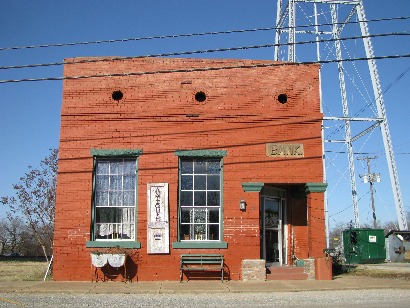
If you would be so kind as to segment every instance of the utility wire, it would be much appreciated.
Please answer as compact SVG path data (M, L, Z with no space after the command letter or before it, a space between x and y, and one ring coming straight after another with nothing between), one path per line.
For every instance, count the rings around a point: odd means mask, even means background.
M331 23L303 25L294 27L271 27L250 29L238 30L232 30L212 32L193 33L187 34L166 35L158 36L154 36L135 38L116 39L106 40L91 41L79 42L65 43L47 44L40 45L24 46L6 47L0 48L0 51L14 50L27 49L46 48L51 47L60 47L82 45L100 44L107 43L127 42L132 41L141 41L148 40L163 39L185 37L190 37L212 35L229 34L238 33L255 32L262 31L283 30L295 28L304 28L320 26L331 26L335 24L355 24L365 22L375 22L386 21L403 20L410 19L410 16L404 16L406 17L383 18L364 21L353 21L347 22Z
M14 69L58 66L66 64L91 63L107 61L126 60L140 58L168 57L173 56L188 55L219 52L234 51L253 49L268 48L278 46L299 45L317 43L352 40L359 39L376 37L399 36L406 36L410 35L410 32L393 32L389 33L386 33L362 36L357 36L340 38L334 39L335 38L310 41L304 41L292 43L285 43L271 44L248 46L235 47L204 50L190 51L169 53L155 54L140 56L118 57L100 58L94 59L90 59L78 60L70 62L56 62L52 63L32 64L25 65L5 66L0 67L1 70Z
M217 67L209 67L185 69L166 70L148 71L122 73L102 74L78 76L71 76L38 78L24 79L4 80L0 80L0 84L9 83L25 82L34 81L47 81L70 80L93 78L110 77L137 76L143 75L166 74L172 73L197 72L214 71L232 69L241 69L254 68L269 67L289 65L312 64L325 64L341 62L347 62L367 60L398 59L396 58L409 58L410 54L405 54L403 55L375 56L370 58L368 57L350 59L332 60L310 61L304 62L268 63L264 63L248 65L227 66Z

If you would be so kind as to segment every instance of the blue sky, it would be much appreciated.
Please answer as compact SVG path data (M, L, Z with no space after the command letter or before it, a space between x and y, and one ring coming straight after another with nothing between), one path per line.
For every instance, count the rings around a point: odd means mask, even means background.
M0 2L0 48L20 46L92 41L205 32L274 27L276 17L276 0L262 0L252 1L237 0L217 1L138 1L76 0L66 1L56 0L4 1ZM12 187L27 170L28 165L36 166L48 153L49 148L58 148L62 81L43 81L0 84L0 196L12 195ZM269 44L274 44L274 31L258 31L249 33L152 40L144 41L11 50L0 50L0 66L61 62L64 58L86 56L134 56L208 49ZM410 145L410 123L408 119L410 90L410 57L377 61L379 72L387 111L405 207L410 211L410 175L409 171ZM346 155L339 153L345 150L341 145L328 147L329 210L331 226L340 221L347 222L353 219L349 187ZM372 162L372 171L381 173L382 182L376 184L376 211L381 220L392 220L397 219L379 130L360 140L356 151L379 157ZM366 63L362 61L353 65L345 63L351 73L348 78L348 87L354 89L347 94L352 114L361 112L361 116L372 116L372 108L365 108L371 98L371 91ZM364 0L367 19L401 17L410 15L410 0ZM341 116L340 94L335 64L324 65L323 96L326 115ZM373 42L376 56L408 54L410 50L410 40L408 36L395 36L386 38L374 38ZM62 77L62 66L0 70L0 80L52 77ZM273 59L273 48L262 48L247 50L195 55L193 57L263 59ZM410 19L398 21L374 22L369 24L370 34L410 31ZM367 185L361 183L358 176L357 181L359 198L360 217L361 223L371 223L370 198ZM352 57L364 56L360 41L345 42L346 51ZM312 52L301 46L296 52L298 61L313 60ZM305 24L307 17L313 13L310 8L302 5L298 14L299 24ZM346 28L349 36L361 35L356 24ZM362 162L356 161L356 174L364 174L366 170ZM337 130L337 123L326 123L329 133ZM332 58L331 52L323 46L323 59ZM364 127L353 127L354 135ZM303 37L298 40L309 40L313 38ZM4 215L5 210L1 208L0 215ZM337 132L331 136L338 137Z

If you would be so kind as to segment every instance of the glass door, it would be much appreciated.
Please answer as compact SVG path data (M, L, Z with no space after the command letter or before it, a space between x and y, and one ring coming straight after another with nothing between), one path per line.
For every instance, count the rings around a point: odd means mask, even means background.
M263 216L262 221L262 251L263 257L266 261L266 266L278 265L282 265L282 212L281 199L277 198L263 198L262 211Z

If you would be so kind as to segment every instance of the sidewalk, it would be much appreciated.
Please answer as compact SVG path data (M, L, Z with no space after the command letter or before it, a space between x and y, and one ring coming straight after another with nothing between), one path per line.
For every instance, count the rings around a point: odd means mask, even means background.
M404 280L358 276L342 275L330 281L305 280L301 281L296 280L278 281L249 282L235 281L226 281L222 283L219 281L192 281L179 283L175 281L145 282L135 282L131 283L115 282L84 282L22 281L4 281L0 282L0 293L64 293L68 294L77 293L84 293L97 294L101 293L122 294L150 294L197 293L214 293L281 292L320 291L332 290L371 289L401 289L406 290L410 289L410 280Z

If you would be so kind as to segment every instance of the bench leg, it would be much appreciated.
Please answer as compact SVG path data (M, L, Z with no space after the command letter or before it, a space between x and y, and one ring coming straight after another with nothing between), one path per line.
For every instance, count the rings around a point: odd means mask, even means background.
M221 273L221 281L223 284L224 271L222 268Z

